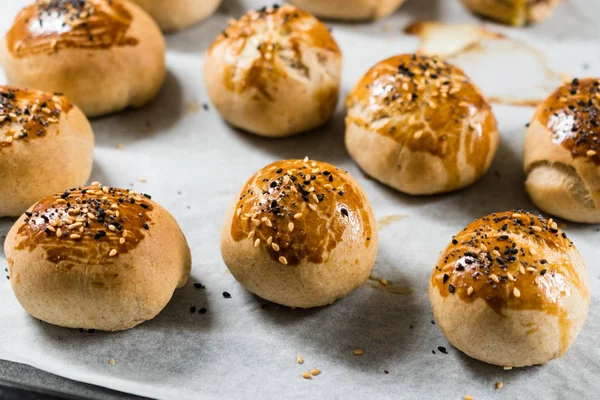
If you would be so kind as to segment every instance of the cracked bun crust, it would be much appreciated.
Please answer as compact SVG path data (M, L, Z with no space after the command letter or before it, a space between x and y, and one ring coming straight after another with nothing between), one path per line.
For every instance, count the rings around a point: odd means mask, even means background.
M254 174L243 188L226 215L221 238L221 248L223 259L234 277L249 291L267 300L287 306L307 308L327 305L351 292L367 280L374 264L378 245L376 223L368 200L356 181L346 172L330 164L306 159L277 161Z
M508 25L519 26L540 22L550 17L555 8L562 0L461 0L466 7L472 12L482 16Z
M354 21L380 19L388 16L397 10L406 0L329 0L325 1L321 0L291 0L291 3L321 18L344 20Z
M526 188L535 205L546 212L571 221L586 223L600 223L600 79L573 79L573 81L560 87L539 106L527 130L525 142L525 156Z
M72 189L60 194L44 198L29 209L13 226L6 239L5 248L13 290L20 303L33 317L58 326L113 331L128 329L153 318L164 308L171 298L175 289L186 284L191 266L191 254L185 238L176 221L167 210L151 200L148 195L141 195L132 191L104 186L96 183L88 187Z
M63 96L34 90L19 89L8 86L0 86L0 217L9 216L13 217L20 216L24 211L41 198L69 187L85 184L90 176L93 162L94 136L91 126L83 113Z
M0 60L10 84L63 93L89 117L102 115L122 110L128 107L141 107L150 101L158 92L166 75L165 60L165 43L161 33L155 22L137 6L125 0L38 0L33 4L26 7L18 14L0 47Z
M441 254L431 276L430 285L430 298L436 322L450 343L471 357L489 363L502 366L519 367L545 363L564 354L574 341L585 321L590 301L587 273L583 260L574 245L552 220L546 220L523 211L513 211L488 215L473 222L457 235Z
M205 79L209 96L222 117L232 125L258 135L272 137L288 136L318 127L330 119L336 107L341 77L342 58L339 48L326 26L311 15L292 6L283 6L251 11L237 21L233 21L215 41L207 53L205 61Z
M220 4L222 0L131 0L152 16L162 30L166 32L184 29L196 23L205 19L213 14Z
M416 195L434 194L456 190L474 183L488 170L498 146L499 138L496 121L490 105L478 89L461 70L435 57L411 55L406 54L393 57L382 61L370 69L349 95L347 102L348 113L346 120L346 146L350 154L364 172L381 182L405 193Z

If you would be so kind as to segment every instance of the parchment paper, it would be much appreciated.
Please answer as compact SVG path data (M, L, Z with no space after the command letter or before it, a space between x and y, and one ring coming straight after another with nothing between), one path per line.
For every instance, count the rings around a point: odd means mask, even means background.
M451 237L472 220L486 214L516 208L535 209L524 192L522 162L524 127L534 113L531 107L494 106L503 139L491 171L471 188L444 196L410 197L395 192L365 177L348 156L343 145L344 111L341 101L335 119L317 131L283 140L266 140L229 128L213 108L203 109L208 100L203 83L203 53L231 17L262 5L260 1L225 0L218 14L206 22L168 38L168 79L159 97L147 108L93 120L97 143L92 180L143 191L168 208L179 221L193 251L194 264L190 284L176 292L169 306L154 320L122 333L90 333L56 327L33 319L19 306L6 279L0 279L0 358L26 364L75 380L160 399L235 398L451 398L458 399L467 394L480 398L514 399L593 398L600 397L600 349L596 340L600 325L600 271L597 227L568 224L567 231L588 264L592 298L589 315L580 337L564 357L543 366L506 371L471 359L449 345L433 321L427 294L428 281L434 262ZM373 275L389 280L388 289L372 280L346 298L328 307L309 310L293 310L266 303L244 290L226 270L219 252L219 232L226 207L254 171L277 159L301 158L307 155L346 168L358 179L371 201L380 224L380 248ZM389 20L373 24L330 24L345 56L342 98L372 64L397 53L415 51L419 38L402 34L403 27L416 19L479 24L456 0L411 0ZM561 7L550 21L522 31L486 24L491 29L519 39L540 50L551 67L572 75L600 75L600 6L595 0L572 0ZM490 81L480 83L483 88L498 86L510 92L511 79L498 82L501 70L483 72L476 56L464 68ZM25 0L3 1L0 31L5 31ZM512 73L519 82L511 95L522 96L522 85L540 77L518 75L518 68ZM309 381L302 378L301 373L317 367L323 372ZM4 237L14 220L1 219L0 237ZM190 313L191 306L208 309L206 314ZM493 388L498 380L505 384L501 391ZM0 252L0 265L3 271L7 262ZM352 355L356 348L365 350L362 356ZM298 354L304 357L304 365L296 364ZM196 281L205 285L207 289L195 289ZM438 346L444 346L449 354L440 353ZM224 290L232 294L230 300L223 297Z

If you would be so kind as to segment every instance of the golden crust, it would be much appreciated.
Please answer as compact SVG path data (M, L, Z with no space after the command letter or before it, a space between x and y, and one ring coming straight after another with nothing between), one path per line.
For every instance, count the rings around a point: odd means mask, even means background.
M554 314L559 312L562 299L571 295L572 287L588 296L587 287L573 267L571 257L578 254L572 243L555 222L521 211L512 211L503 213L492 214L475 221L454 237L452 242L440 256L436 267L432 275L432 283L439 291L442 296L454 295L467 302L483 299L494 311L501 313L507 308L521 310L532 309Z
M554 91L538 108L534 118L547 128L553 142L569 151L574 158L585 158L599 165L600 159L600 79L587 78L585 79L575 79L571 82L563 85Z
M95 185L87 187L75 188L54 196L47 197L30 208L15 224L7 236L5 248L13 290L21 305L34 317L58 326L113 331L127 329L156 316L167 304L176 288L184 285L188 278L191 266L191 254L184 236L174 218L163 208L148 197L132 191Z
M285 160L273 163L252 176L241 192L231 227L231 235L235 241L250 240L254 243L265 248L271 258L284 264L294 266L305 260L314 263L325 263L341 240L345 229L352 229L354 239L363 241L365 248L370 246L373 233L370 215L365 205L367 200L344 171L332 165L317 161Z
M329 0L325 1L321 0L292 0L291 3L321 18L327 18L343 20L355 21L377 19L385 18L398 9L406 0Z
M416 194L432 193L457 189L471 183L483 175L489 167L498 145L497 123L489 104L479 90L461 70L435 57L421 56L405 54L389 58L377 64L368 71L350 94L347 101L348 113L346 121L349 135L354 130L380 135L397 143L399 158L393 163L407 163L412 153L425 153L442 164L447 179L441 188L418 188L404 187L401 182L393 186L400 190ZM350 153L356 160L364 150L363 140L348 140ZM378 171L373 176L386 183L394 179L384 176L385 172ZM430 167L425 160L420 160L416 169L425 170ZM369 173L367 161L357 163ZM466 179L465 168L472 169L472 177Z
M62 115L69 113L73 106L64 96L35 90L21 89L10 86L0 86L0 155L3 148L11 147L15 140L21 140L28 141L46 137L48 132L48 127L58 124Z
M38 0L37 2L25 8L19 13L7 35L8 48L15 57L26 57L30 55L41 53L51 54L66 48L106 49L115 46L133 46L137 44L138 40L127 35L133 17L121 0L108 1L104 0Z
M191 25L203 20L213 14L220 4L222 0L171 0L167 1L163 0L132 0L152 16L164 32L169 32L184 29Z
M474 13L497 21L506 24L516 26L522 26L529 23L537 23L549 17L552 13L554 9L560 2L560 0L462 0L463 4Z
M584 323L590 301L589 286L585 265L574 245L553 221L519 210L488 215L473 222L457 235L441 254L431 276L429 293L435 318L447 339L456 347L470 356L492 364L518 367L545 363L564 354L575 339Z
M250 12L238 20L232 22L215 41L209 50L205 62L205 79L210 98L224 119L233 125L259 135L273 137L287 136L309 130L323 124L331 117L337 103L341 76L342 59L339 48L326 26L311 15L290 6L267 8Z

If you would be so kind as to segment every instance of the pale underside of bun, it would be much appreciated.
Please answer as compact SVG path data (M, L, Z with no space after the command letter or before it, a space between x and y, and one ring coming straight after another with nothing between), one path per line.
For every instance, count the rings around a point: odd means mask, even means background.
M131 0L140 6L154 18L161 29L165 32L170 32L184 29L207 18L214 13L219 6L222 0L172 0L168 1L162 0Z
M387 17L399 8L406 0L329 0L325 1L321 0L292 0L291 2L300 8L322 18L354 21L378 19Z
M583 223L600 223L600 211L597 207L586 186L574 167L558 162L539 162L529 167L525 184L527 191L535 205L545 212L571 221Z

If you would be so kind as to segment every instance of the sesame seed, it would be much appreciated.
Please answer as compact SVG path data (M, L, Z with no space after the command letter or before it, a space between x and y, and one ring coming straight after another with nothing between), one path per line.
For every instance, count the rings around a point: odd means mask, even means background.
M308 204L308 206L311 210L316 211L316 209L317 209L315 205L311 204Z
M522 265L519 266L519 271L521 274L525 274L526 271L525 270L524 266Z
M515 279L513 275L509 272L507 272L507 276L509 280L514 281L515 281Z
M56 231L56 235L57 237L61 237L62 235L62 231L59 227Z
M285 265L289 264L288 263L287 259L285 257L281 256L279 258L279 262Z
M70 237L70 239L80 239L81 237L80 235L76 234L71 234Z
M255 248L259 246L260 242L260 238L257 238L254 243L254 246Z
M294 229L294 223L292 222L291 221L288 225L288 229L291 233Z
M278 246L276 243L272 243L272 245L271 245L273 250L277 252L280 250L279 244Z
M490 279L496 283L499 283L499 279L497 275L495 274L491 274L490 277Z
M109 257L115 257L113 256L117 255L117 251L116 249L112 249L109 253Z
M500 257L501 255L499 251L495 250L493 250L492 253L493 256L496 257Z
M267 240L267 242L266 240L267 245L271 245L273 239L271 235Z
M297 358L297 360L296 360L298 364L303 364L304 361L302 356L300 355L298 355Z
M363 350L361 349L355 349L353 352L353 354L359 356L357 355L361 355L363 354Z
M588 150L586 153L586 154L588 157L592 157L596 155L597 154L596 151L592 150Z
M312 376L316 376L320 374L322 372L318 369L312 369L310 372L310 373Z
M480 245L481 246L479 246L482 252L487 252L488 249L487 248L482 242Z
M468 295L470 296L473 292L474 288L473 290L473 287L469 287L467 290L467 295Z
M532 229L537 232L541 232L542 230L542 228L538 226L533 226Z
M304 213L297 213L294 215L294 219L298 219L302 218L303 214Z
M302 375L303 378L306 379L311 379L311 377L310 373L306 372L303 372Z
M501 389L503 386L503 382L500 381L496 383L495 386L496 389Z
M380 281L379 281L381 285L386 286L388 286L388 281L385 279L380 279Z
M519 289L515 287L513 290L513 293L515 297L519 298L521 295L521 293Z
M124 244L126 239L122 237L119 239L119 243L121 244Z

